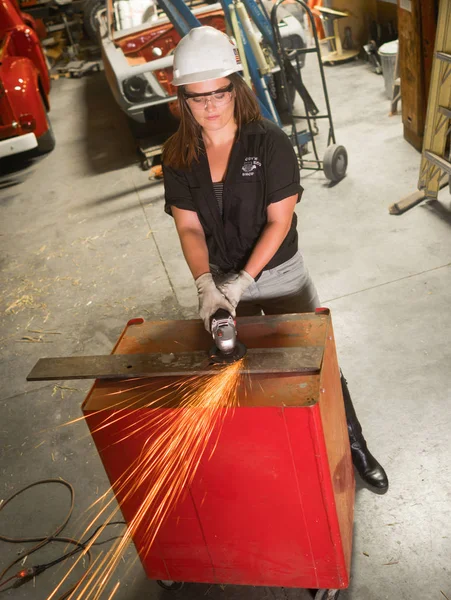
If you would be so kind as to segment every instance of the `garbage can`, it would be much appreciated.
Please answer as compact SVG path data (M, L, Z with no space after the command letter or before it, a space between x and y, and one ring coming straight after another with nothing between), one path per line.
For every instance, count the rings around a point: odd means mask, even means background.
M398 40L395 40L381 45L378 51L381 59L381 63L386 93L388 98L392 99L392 93L395 76L395 70L396 58L398 51Z

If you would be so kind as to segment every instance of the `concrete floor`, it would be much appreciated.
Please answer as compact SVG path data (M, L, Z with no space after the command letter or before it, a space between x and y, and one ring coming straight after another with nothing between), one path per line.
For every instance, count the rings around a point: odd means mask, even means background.
M449 292L451 285L450 199L444 190L439 201L424 204L399 217L389 215L388 206L416 189L420 155L403 140L400 116L390 117L382 79L371 72L366 64L356 62L326 69L338 141L346 146L350 161L347 178L335 186L329 186L321 173L303 173L304 197L298 209L301 246L323 302L332 312L340 361L371 448L386 468L390 479L390 493L380 497L358 486L351 587L339 596L345 600L414 600L451 598L450 554L451 482L450 412L451 370ZM62 79L53 83L51 117L58 143L55 152L22 174L20 185L1 189L0 211L1 287L0 297L1 351L1 498L38 479L63 477L74 485L76 495L74 515L65 533L77 536L87 508L109 484L83 422L59 427L80 415L80 405L89 386L86 382L26 383L25 377L38 358L45 356L109 353L128 319L135 315L151 319L196 317L195 289L181 254L172 220L163 213L162 184L151 184L139 167L125 117L118 111L101 73L80 80ZM54 529L67 510L67 493L54 485L48 488L34 488L0 513L0 534L19 537L45 534ZM206 596L212 599L283 600L308 597L300 590L192 585L175 595L183 600ZM116 599L174 598L146 579L138 563L131 568L133 549L114 577L123 581ZM31 585L3 594L5 598L46 599L63 572L55 567L42 575ZM311 63L305 70L307 84L315 99L321 97L318 76ZM0 545L2 566L15 557L24 545ZM62 548L51 547L25 564L36 564L58 555Z

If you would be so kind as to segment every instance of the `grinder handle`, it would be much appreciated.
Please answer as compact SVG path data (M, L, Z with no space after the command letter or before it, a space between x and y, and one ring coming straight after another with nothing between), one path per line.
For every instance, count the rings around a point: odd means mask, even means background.
M232 316L230 312L225 309L221 308L220 308L211 316L210 323L214 319L218 320L227 319L231 316Z

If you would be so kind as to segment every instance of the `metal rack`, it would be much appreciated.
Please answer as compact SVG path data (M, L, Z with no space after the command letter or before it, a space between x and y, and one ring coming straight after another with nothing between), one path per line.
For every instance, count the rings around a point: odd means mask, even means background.
M430 86L418 186L418 190L389 207L390 214L399 215L419 204L425 200L436 200L440 189L446 186L451 178L451 166L450 157L445 155L447 144L451 130L451 15L451 6L448 0L440 0Z

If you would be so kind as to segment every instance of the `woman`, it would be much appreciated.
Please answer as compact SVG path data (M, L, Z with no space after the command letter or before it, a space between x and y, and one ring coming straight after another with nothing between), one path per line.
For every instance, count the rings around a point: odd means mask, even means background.
M163 158L166 212L173 215L184 255L198 290L200 315L208 331L211 317L220 307L240 316L260 314L282 314L314 311L320 304L316 290L298 250L297 219L294 209L302 194L298 163L290 140L280 128L261 117L257 100L238 73L241 69L234 46L226 35L216 29L204 26L192 30L181 41L175 50L173 86L177 86L181 119L179 129L165 144ZM368 450L343 376L342 384L354 465L364 481L379 491L388 490L388 480L383 468Z

